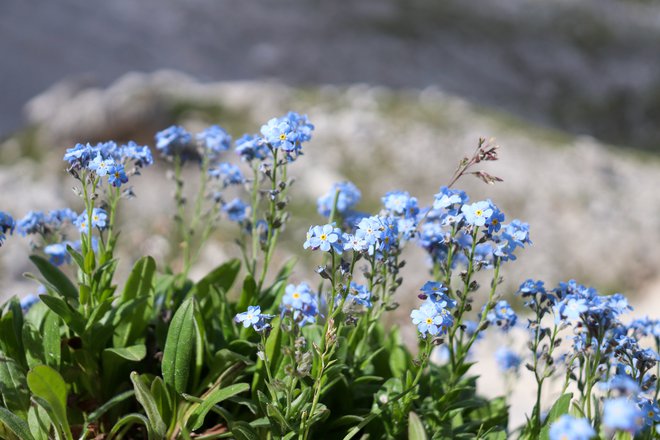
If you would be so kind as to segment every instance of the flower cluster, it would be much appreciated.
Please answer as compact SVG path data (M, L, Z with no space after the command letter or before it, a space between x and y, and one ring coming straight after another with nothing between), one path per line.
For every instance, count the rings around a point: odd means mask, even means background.
M502 331L507 332L516 325L517 318L516 314L507 301L501 300L486 314L486 318L489 324L495 326L499 327Z
M308 324L315 324L319 314L319 303L318 296L310 287L307 283L301 283L297 285L293 284L286 285L285 294L282 298L280 306L281 315L289 314L295 323L302 327Z
M272 148L282 150L290 160L293 160L302 153L302 143L311 140L311 133L314 128L305 115L300 115L290 111L288 114L282 117L270 119L266 124L261 127L261 133L264 139Z
M0 246L3 244L7 233L12 234L15 228L15 222L12 216L5 212L0 211Z
M249 306L247 311L237 314L234 319L236 323L241 323L244 328L252 327L256 332L261 333L268 332L271 327L269 322L273 317L273 315L263 314L262 315L260 306Z
M361 200L361 193L359 190L353 183L346 181L347 182L334 183L328 193L317 199L317 209L319 214L325 217L329 217L335 205L335 198L336 200L336 213L343 216L350 216L351 212L349 211Z
M446 289L442 284L434 282L427 282L421 289L425 301L419 308L412 311L410 315L413 324L417 326L419 332L424 338L428 335L435 337L439 336L445 333L454 323L453 316L450 310L456 306L456 302L445 294Z
M94 145L88 144L79 144L67 150L63 159L68 162L72 173L84 171L89 171L99 178L107 177L109 184L117 188L128 182L128 174L133 174L137 174L141 168L151 165L153 161L151 150L146 146L141 146L132 141L120 146L112 140ZM126 166L133 164L134 169L127 173Z
M457 263L467 264L470 259L477 263L477 269L492 268L495 260L503 262L516 259L515 250L531 243L528 224L513 219L509 224L504 224L505 215L489 200L468 204L469 198L463 191L442 187L435 196L433 206L422 211L420 222L423 218L418 241L420 246L426 250L434 264L446 261L453 266ZM451 254L452 258L448 262L447 257Z

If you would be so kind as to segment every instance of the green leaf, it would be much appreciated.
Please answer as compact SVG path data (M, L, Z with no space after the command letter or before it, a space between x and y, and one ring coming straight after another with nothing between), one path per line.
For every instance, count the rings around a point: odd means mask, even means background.
M408 418L408 440L427 440L427 436L422 422L418 415L415 412L411 411Z
M85 326L85 321L81 314L72 308L70 305L60 298L49 295L40 295L40 299L45 305L62 318L69 328L70 328L77 334L81 336L84 334Z
M30 431L36 440L49 440L49 436L53 423L48 415L47 411L41 405L34 405L28 410L27 419Z
M52 311L46 313L42 326L43 343L43 350L45 357L45 364L56 369L59 369L61 358L61 346L60 323L60 317Z
M65 274L59 269L47 260L37 255L33 255L29 258L37 268L46 281L44 284L65 298L72 300L74 304L78 304L78 290Z
M51 417L61 425L63 431L70 434L69 426L66 411L67 392L66 385L63 379L57 371L50 367L45 365L41 365L33 368L27 373L27 383L30 390L35 396L44 400L50 407L46 409L51 413Z
M71 246L67 245L66 247L68 252L76 263L80 269L84 270L84 259L81 253L80 253Z
M230 424L231 433L235 438L237 440L260 440L259 436L253 427L249 423L242 421L236 421Z
M0 345L3 351L22 366L25 367L27 366L24 354L24 349L22 337L23 317L19 302L17 298L13 297L9 303L7 312L1 316L0 321Z
M227 292L233 284L240 270L241 264L240 259L232 259L216 268L199 281L195 286L192 292L201 299L209 293L211 287Z
M155 377L151 385L151 393L158 408L159 412L162 416L163 420L170 420L172 415L173 409L176 403L172 401L171 397L166 386L161 377Z
M167 428L159 412L155 401L147 385L137 372L133 372L129 375L134 386L136 398L145 410L149 423L154 434L160 438L162 438L166 435Z
M151 289L156 266L155 261L151 256L145 256L136 262L127 280L121 296L121 301L122 303L135 298L143 296L148 296Z
M42 334L28 322L26 322L23 327L23 333L22 337L28 368L32 368L38 365L46 364L46 358L42 341Z
M144 425L147 429L148 433L148 439L151 440L155 438L155 436L151 426L147 418L143 415L136 413L131 413L119 419L112 429L108 435L108 439L113 439L116 434L123 428L127 427L134 424L140 424Z
M5 406L11 411L21 415L26 413L30 405L30 398L26 386L26 379L23 368L13 359L7 356L4 352L0 351L0 390Z
M245 310L250 305L256 297L257 292L256 291L257 287L256 283L254 279L251 275L247 275L245 279L243 284L243 288L238 302L236 307L239 312Z
M570 405L573 394L571 393L566 393L561 395L551 408L544 422L544 428L541 430L540 437L541 440L549 439L549 428L551 424L557 420L560 416L569 412Z
M27 422L7 409L0 406L0 421L21 440L35 440L31 433Z
M122 348L108 348L104 350L104 353L113 354L117 356L126 360L134 362L138 362L142 360L146 357L147 350L145 344L141 344Z
M163 378L166 384L173 387L179 393L185 392L190 373L191 359L195 342L195 323L193 318L194 308L194 297L190 297L184 301L174 315L170 324L163 353L162 368Z
M127 399L135 395L135 390L129 390L119 394L106 402L91 413L89 415L86 420L87 424L95 421L105 414L109 410Z
M224 388L217 389L204 396L203 402L199 406L192 414L188 422L190 429L194 431L200 428L202 425L206 416L213 406L236 395L249 390L249 385L246 383L240 383L238 384L234 384Z

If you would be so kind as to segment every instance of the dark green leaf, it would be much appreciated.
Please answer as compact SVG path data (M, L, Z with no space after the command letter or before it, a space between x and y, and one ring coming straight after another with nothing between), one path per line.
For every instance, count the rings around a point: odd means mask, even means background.
M30 401L25 374L21 366L13 359L7 356L4 352L0 351L0 390L5 406L10 410L21 415L26 413L30 405Z
M243 284L243 288L237 305L237 311L241 312L247 309L248 306L253 304L253 302L256 298L257 293L256 291L257 287L256 283L254 279L251 275L247 275L245 279Z
M31 433L28 426L27 422L7 409L0 406L0 421L12 432L21 440L35 440Z
M46 295L40 295L40 299L45 305L62 318L69 328L70 328L76 333L81 336L84 334L85 326L85 320L81 315L62 299L54 296Z
M135 395L135 390L130 390L122 393L112 398L99 407L91 413L89 415L87 418L87 423L91 423L98 419L102 416L109 410L127 399Z
M255 429L246 422L240 421L235 421L230 425L231 431L236 440L260 440L260 439Z
M194 306L194 297L190 297L183 302L175 314L170 324L163 353L162 368L163 378L166 384L170 385L179 393L185 393L190 373L191 359L195 342L195 323L193 318Z
M163 438L166 434L167 428L158 409L155 401L150 391L143 378L139 376L137 372L133 372L129 375L134 386L136 398L145 410L151 429L159 438Z
M191 430L195 431L201 427L207 414L213 406L229 398L246 391L250 388L247 383L239 383L223 388L217 389L204 396L204 401L192 414L187 424L191 427Z
M48 260L36 255L32 255L30 258L46 281L45 285L61 295L61 296L70 300L76 305L78 302L78 290L65 274L55 266L51 264Z

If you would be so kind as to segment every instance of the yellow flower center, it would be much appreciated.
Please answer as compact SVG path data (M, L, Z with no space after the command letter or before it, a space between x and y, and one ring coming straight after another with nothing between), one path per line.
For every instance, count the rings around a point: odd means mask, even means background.
M279 136L279 139L282 141L286 140L286 135L285 133L281 133Z
M300 298L300 294L298 292L294 292L292 295L293 298L296 299Z
M475 211L475 215L479 217L482 216L483 212L483 211L479 209Z
M325 234L321 234L320 237L320 239L325 241L327 239L327 235Z
M492 222L493 225L495 225L499 223L500 222L496 219L493 219Z
M431 324L433 323L433 319L429 317L430 318L426 318L426 324Z
M507 313L507 309L505 308L501 308L500 310L501 314L505 314Z

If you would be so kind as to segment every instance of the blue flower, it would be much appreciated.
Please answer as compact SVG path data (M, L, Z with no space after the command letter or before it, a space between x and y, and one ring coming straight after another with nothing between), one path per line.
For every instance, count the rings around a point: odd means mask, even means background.
M242 184L245 180L243 175L239 167L230 163L221 163L214 168L210 168L208 172L209 176L219 179L224 187L232 185Z
M444 209L458 213L462 205L468 202L469 198L464 191L456 190L444 186L440 188L440 193L435 194L434 198L433 209L438 210Z
M290 313L294 321L301 327L307 324L312 324L316 322L316 318L319 314L319 310L317 296L311 289L307 283L301 283L297 285L290 284L286 287L285 294L280 305L280 309L282 313Z
M520 285L517 292L520 296L524 298L535 297L539 294L542 301L554 298L548 294L545 288L544 282L539 280L528 279Z
M212 125L196 135L196 138L204 147L211 160L215 160L219 155L221 153L228 150L231 145L231 136L222 128L216 125Z
M270 156L270 152L263 138L257 135L246 134L238 139L235 144L235 152L240 155L243 160L250 161L254 159L262 160Z
M94 150L90 143L84 144L79 143L72 148L67 149L63 159L68 162L71 168L79 170L87 168L89 162L94 152Z
M195 149L191 146L192 136L183 127L174 125L155 134L156 145L156 149L165 157L170 159L179 156L184 163L188 159L199 160L199 156Z
M495 354L496 361L500 370L503 372L513 372L517 371L521 363L521 358L513 351L506 347L500 347Z
M296 129L298 137L298 142L306 142L310 140L312 136L311 134L315 127L311 124L306 115L301 115L295 112L289 111L286 116L292 126Z
M100 230L102 230L106 228L107 215L106 211L100 208L94 208L92 212L91 226ZM87 212L82 212L84 213L80 214L74 223L78 228L81 233L86 234L89 228Z
M421 335L425 337L426 335L437 336L445 333L453 323L453 319L450 313L447 309L443 309L439 310L434 303L430 301L426 301L420 308L412 311L410 316L414 325L416 325Z
M489 201L481 201L468 205L464 205L461 207L461 211L465 217L466 222L470 225L480 227L484 226L494 212L492 205Z
M254 330L260 333L270 329L270 325L268 321L273 318L273 315L262 314L261 311L260 306L249 306L247 311L237 314L234 319L236 323L242 323L243 327L246 328L252 326Z
M408 217L413 217L419 213L419 209L416 198L410 196L409 192L399 191L392 191L394 192L389 192L381 199L385 209L396 215Z
M345 251L352 250L355 252L363 252L367 250L369 246L365 240L355 235L351 234L344 233L342 234L343 250Z
M23 314L27 313L35 304L39 302L39 297L33 294L29 294L20 299L20 304ZM46 293L44 286L39 286L37 293Z
M597 434L586 418L576 418L568 414L564 414L558 418L555 422L550 425L549 436L551 440L588 440L592 438Z
M346 299L346 304L355 304L363 306L369 308L372 306L371 299L372 295L366 286L358 284L355 282L351 282ZM335 301L338 301L342 298L338 295Z
M239 222L243 222L247 217L248 212L248 207L240 198L236 198L231 201L223 205L222 210L227 214L230 221Z
M456 306L456 301L452 299L447 296L447 287L443 283L437 282L429 281L424 284L420 290L424 293L421 296L423 300L427 298L432 302L438 307L443 308L452 308Z
M502 234L504 239L506 239L514 248L519 247L523 248L525 244L533 244L529 238L529 224L522 222L517 219L515 219L505 226L505 232Z
M311 139L311 133L314 127L308 120L306 116L302 116L293 112L289 112L286 116L278 118L273 118L261 127L261 133L264 137L266 142L276 149L280 149L286 152L292 158L291 154L301 154L301 143Z
M61 243L51 244L44 247L44 252L49 256L49 260L53 265L58 266L70 263L71 258L67 250L67 245L71 244L68 242Z
M490 205L493 212L489 217L486 222L487 230L488 234L492 234L500 231L502 224L505 219L505 215L489 200Z
M556 316L560 316L568 319L574 321L580 318L580 315L590 309L585 298L580 298L570 297L558 303L554 308Z
M123 161L133 160L135 167L142 168L153 164L153 157L150 148L147 146L141 146L133 141L129 141L127 144L122 146L121 150L121 154Z
M517 316L509 304L505 300L501 300L487 313L486 318L491 325L499 326L503 331L507 332L511 327L515 326L517 320Z
M12 234L15 228L15 222L12 216L5 212L0 211L0 246L2 245L5 239L5 234Z
M65 208L57 210L53 210L49 212L46 221L51 227L59 227L63 224L68 222L72 224L78 216L74 211L68 208Z
M612 430L626 431L631 433L635 433L643 426L644 420L644 415L638 406L635 402L624 397L611 399L605 400L603 408L603 425Z
M639 407L644 417L645 425L649 427L654 425L656 423L660 422L660 409L658 406L657 401L655 402L649 399L644 398L640 398L638 402Z
M336 209L338 213L343 214L359 202L361 198L361 194L358 188L352 183L347 181L333 184L330 190L324 195L317 200L317 210L319 214L325 217L329 217L332 210L335 198L337 198L337 204Z
M310 228L307 234L306 240L303 245L304 249L310 248L313 250L319 249L324 252L328 252L332 249L339 254L341 254L343 250L343 246L341 242L341 238L342 234L339 228L334 227L334 223L332 224L328 224L321 226L314 226Z
M298 138L295 128L287 118L272 118L266 124L261 127L261 133L269 144L274 148L289 152L290 151L295 151Z
M108 183L115 187L119 187L123 184L128 182L128 178L125 172L124 165L120 164L114 164L109 172L108 179Z
M287 285L285 292L285 294L282 299L282 307L289 309L293 308L296 309L302 309L304 305L313 302L312 290L307 283L300 283L299 285L291 284Z
M95 172L97 176L102 177L108 174L114 168L115 164L114 160L112 158L104 159L101 154L97 154L93 160L89 162L88 167L91 170Z
M626 374L632 374L632 369L630 366L626 366L619 364L616 369L622 370L624 374L618 374L614 376L608 381L599 386L605 391L616 391L622 395L635 396L640 392L640 388L637 382L627 375Z
M634 320L629 326L638 334L643 337L647 336L651 336L655 338L660 338L660 320L656 319L652 319L648 317L643 318Z
M17 231L22 235L41 233L45 232L46 224L46 218L43 212L37 211L30 211L27 215L17 222L16 227Z

